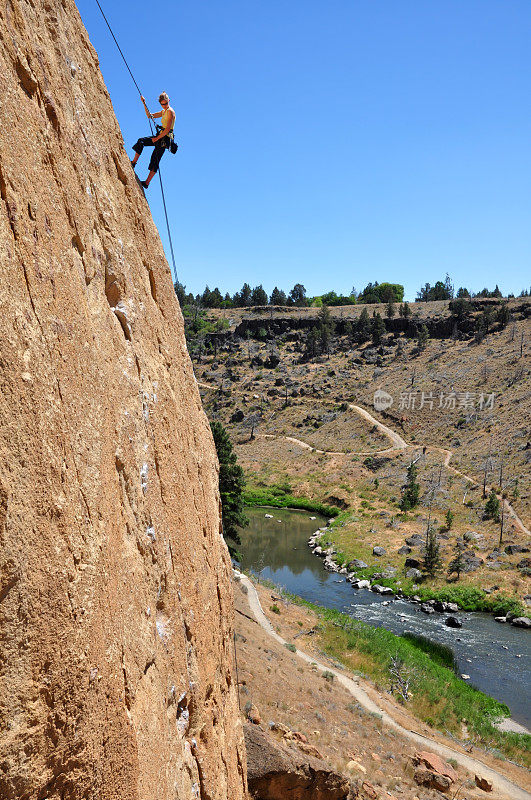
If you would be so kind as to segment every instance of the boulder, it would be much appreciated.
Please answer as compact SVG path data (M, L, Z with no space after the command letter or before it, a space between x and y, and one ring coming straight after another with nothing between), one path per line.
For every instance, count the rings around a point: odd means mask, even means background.
M415 782L419 785L442 792L450 792L451 781L445 776L427 769L419 769L415 771L414 778Z
M435 613L435 609L430 605L424 602L421 606L421 611L429 615Z
M346 565L348 570L358 570L367 568L369 566L365 562L359 559L354 559L348 563Z
M410 569L406 571L406 577L411 579L418 580L422 577L422 573L419 569L413 568Z
M527 617L517 617L512 620L512 625L518 627L527 628L531 628L531 619Z
M362 790L362 795L364 798L368 798L368 800L377 800L378 794L376 790L373 785L366 781L364 781L361 788Z
M411 547L417 547L422 546L425 542L424 537L419 534L413 534L413 535L405 539L406 544Z
M477 570L482 563L483 565L483 559L480 558L474 555L464 554L464 560L465 564L462 572L469 573Z
M445 621L445 625L448 627L453 628L461 628L463 623L457 618L453 616L449 616Z
M367 771L365 767L356 760L351 760L346 764L346 769L350 772L355 772L357 771L366 774Z
M244 732L247 755L248 785L251 796L257 800L283 800L288 797L292 800L306 800L311 796L323 800L347 800L350 789L350 783L345 777L328 769L324 762L287 745L281 742L275 742L260 728L246 724L244 728Z
M403 555L407 555L411 553L412 551L410 546L405 545L401 547L400 547L398 551L398 554Z
M230 418L230 422L233 423L237 423L243 421L244 417L244 413L241 409L237 409L231 416Z
M380 557L386 555L386 551L383 547L379 546L374 546L373 549L373 555Z
M418 766L423 766L430 770L446 777L452 782L457 781L458 777L457 773L453 767L449 764L440 756L429 751L417 751L413 757L414 764Z
M258 726L261 722L261 718L257 708L253 703L246 711L247 719L252 723Z
M530 548L520 545L509 545L505 547L505 553L511 555L521 553L528 553Z
M365 579L364 579L357 581L357 588L360 589L370 589L371 585L369 580Z
M374 584L371 586L371 590L376 593L383 595L393 595L394 593L393 589L378 584Z
M487 779L483 777L476 774L475 777L475 782L478 788L486 792L492 792L493 788L493 784Z
M498 617L494 617L494 620L499 623L503 623L502 624L507 622L507 618L504 616L496 616Z
M306 742L296 742L298 749L304 753L318 759L323 760L324 757L316 747Z
M405 559L405 565L404 563L405 568L414 568L419 569L421 565L421 563L418 559L409 557Z
M273 369L278 366L281 360L280 353L277 351L273 351L269 353L269 354L263 365L269 369Z

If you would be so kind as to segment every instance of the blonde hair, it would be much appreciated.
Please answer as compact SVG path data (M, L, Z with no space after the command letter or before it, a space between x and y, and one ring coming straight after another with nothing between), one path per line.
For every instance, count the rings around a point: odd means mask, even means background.
M165 92L161 92L158 99L160 103L161 100L165 100L169 102L169 97L167 93Z

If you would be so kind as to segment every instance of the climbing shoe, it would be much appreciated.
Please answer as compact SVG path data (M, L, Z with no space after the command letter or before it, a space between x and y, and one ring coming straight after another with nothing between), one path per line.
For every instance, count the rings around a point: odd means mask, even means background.
M147 182L148 181L142 181L140 182L144 189L147 189L149 185Z
M135 162L132 159L130 162L133 169L134 170L136 166Z

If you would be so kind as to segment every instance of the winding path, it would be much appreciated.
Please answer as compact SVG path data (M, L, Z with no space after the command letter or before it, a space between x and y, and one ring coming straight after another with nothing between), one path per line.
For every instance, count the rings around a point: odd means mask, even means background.
M299 439L289 436L277 436L273 434L260 434L255 438L282 438L306 450L325 455L336 456L347 455L351 456L358 455L362 456L383 455L400 450L411 448L419 449L424 448L422 444L409 444L395 431L378 420L362 407L354 404L348 404L348 408L356 413L369 423L374 426L391 441L392 446L388 449L369 451L332 451L319 449ZM474 486L479 485L477 480L454 467L450 466L450 461L453 455L453 451L438 446L426 445L426 452L437 452L444 456L443 466L456 475L461 477ZM522 521L508 501L497 494L498 499L504 504L506 512L523 534L531 537L531 532ZM220 387L215 387L198 381L198 386L213 391L218 391ZM238 390L231 390L241 394L249 394ZM486 491L490 492L492 487L486 485Z
M409 740L422 747L427 747L447 759L452 758L472 773L479 774L489 780L498 792L502 792L511 800L531 800L531 794L520 787L484 763L448 746L436 742L427 737L403 727L371 699L355 680L334 669L317 661L315 657L309 655L298 649L295 654L307 663L314 664L320 669L333 673L339 683L368 711L379 715L384 723ZM275 640L283 646L288 643L276 632L264 613L254 585L244 574L234 570L248 590L249 607L258 624Z

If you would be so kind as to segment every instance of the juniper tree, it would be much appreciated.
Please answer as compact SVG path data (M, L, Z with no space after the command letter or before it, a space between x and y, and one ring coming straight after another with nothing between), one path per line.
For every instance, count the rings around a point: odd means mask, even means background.
M308 357L312 358L316 355L317 347L317 343L319 339L319 334L317 326L312 326L309 330L306 337L306 353Z
M429 525L428 527L426 545L423 563L424 569L430 577L434 577L436 572L440 569L441 565L440 550L437 538L436 532L433 526Z
M457 574L457 580L459 580L461 573L464 569L466 563L464 557L464 543L458 540L454 547L454 556L448 566L448 575Z
M223 534L232 557L237 557L237 550L235 545L242 544L238 528L246 527L250 522L244 513L243 492L245 484L243 470L237 463L237 458L228 435L222 424L218 420L210 423L219 463L219 488L222 510L222 518Z
M267 305L268 301L267 295L261 284L252 290L250 304L253 306L262 306Z
M371 332L373 343L377 345L381 343L382 339L386 332L386 328L381 316L379 313L376 313L371 322Z
M329 353L330 340L334 330L335 324L331 316L329 307L327 305L323 305L318 315L319 321L319 334L322 350L324 352Z
M428 327L424 324L422 324L418 332L417 339L419 348L423 350L426 346L428 342L429 336Z
M418 505L420 493L420 486L416 479L417 479L417 467L413 462L408 466L406 482L402 488L402 497L400 503L401 510L405 512Z
M369 339L371 335L371 325L367 310L366 308L363 308L358 321L357 326L357 330L361 341L365 341Z
M493 488L492 489L486 503L484 513L484 519L491 519L497 522L499 521L500 511L500 505L499 500Z
M281 306L286 305L287 300L286 293L282 290L280 290L275 286L271 294L269 301L269 305L276 305Z

